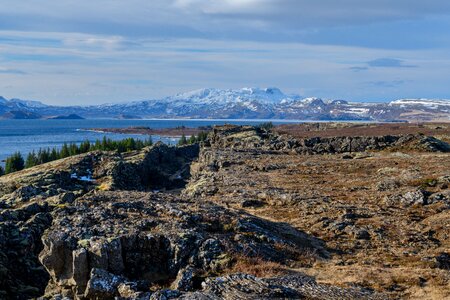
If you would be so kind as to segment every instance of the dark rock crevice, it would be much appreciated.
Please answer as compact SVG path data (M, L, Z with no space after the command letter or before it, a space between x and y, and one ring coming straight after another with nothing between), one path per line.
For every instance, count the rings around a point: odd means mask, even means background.
M13 211L14 212L5 211L0 214L0 234L0 299L27 299L42 295L49 279L49 275L40 263L37 257L43 248L41 237L46 229L50 228L52 221L52 217L46 207L37 207L33 205L33 209L26 208Z
M119 161L108 173L112 178L112 187L116 189L127 190L135 190L176 189L183 188L190 176L190 163L199 156L199 145L197 144L181 147L172 147L162 144L158 144L140 153L133 155L126 155L123 160Z

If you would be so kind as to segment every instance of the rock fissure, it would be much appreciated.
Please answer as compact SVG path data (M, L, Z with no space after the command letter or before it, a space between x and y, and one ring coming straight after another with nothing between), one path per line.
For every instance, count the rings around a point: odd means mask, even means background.
M110 152L94 152L64 159L3 177L0 182L0 298L25 299L42 296L53 299L162 299L262 299L266 298L369 299L384 299L384 295L360 288L343 288L317 283L313 278L294 270L326 262L345 250L332 248L327 235L317 238L306 231L318 227L340 240L345 236L352 236L358 249L384 235L387 227L373 228L363 221L373 219L375 214L355 206L343 205L321 206L332 201L329 195L309 190L300 193L294 188L276 186L276 179L267 179L272 172L286 171L285 177L296 173L298 167L307 168L308 179L317 176L309 165L292 166L275 158L310 155L315 156L340 155L346 159L366 159L374 156L367 151L395 151L402 149L432 153L449 151L448 144L434 138L416 135L398 136L325 138L296 139L254 127L225 126L214 128L205 143L179 147L158 144L140 151L121 154ZM401 182L385 180L376 185L377 192L386 194L383 204L409 209L418 206L449 205L446 189L430 192L424 188L396 194L389 192L400 188ZM313 226L302 231L290 224L255 216L252 211L263 210L269 206L312 212L318 215L327 210L337 209L342 214L340 218L320 217ZM437 258L437 265L446 268L446 252ZM246 175L256 173L266 178L264 182ZM446 178L431 183L444 187ZM273 161L259 162L266 157L274 157ZM355 186L355 191L364 191Z

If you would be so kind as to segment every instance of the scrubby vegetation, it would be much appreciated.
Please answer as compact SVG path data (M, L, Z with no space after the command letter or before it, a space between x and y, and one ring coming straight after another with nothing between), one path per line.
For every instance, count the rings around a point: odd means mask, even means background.
M256 127L260 129L271 130L274 126L272 122L266 122L262 123L256 126Z
M112 140L105 137L101 140L98 140L93 143L87 140L78 145L75 143L64 143L60 149L55 147L53 148L40 149L37 152L33 151L28 154L25 160L20 152L15 153L6 159L4 174L8 174L14 172L59 159L96 150L107 151L118 151L119 153L142 149L153 144L151 137L146 140L142 140L131 138L118 141ZM2 174L2 170L0 170L0 177Z
M116 141L105 137L101 140L97 140L93 143L87 140L80 144L72 143L64 143L61 148L45 148L30 152L25 159L19 151L15 153L6 159L5 170L0 165L0 176L45 163L67 157L98 150L103 151L118 151L119 153L142 149L153 144L151 137L146 140L141 140L132 138ZM192 144L206 140L207 136L207 132L200 132L197 136L193 135L188 138L184 135L179 140L178 145L185 145Z

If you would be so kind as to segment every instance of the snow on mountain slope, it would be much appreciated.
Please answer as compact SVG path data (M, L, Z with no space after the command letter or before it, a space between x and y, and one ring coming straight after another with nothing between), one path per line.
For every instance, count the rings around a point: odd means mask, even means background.
M264 89L254 88L243 88L237 90L229 89L225 90L217 89L200 89L189 92L177 94L177 95L164 98L163 101L191 104L221 104L241 102L248 102L257 101L264 104L277 104L284 100L292 100L300 97L298 96L290 96L283 93L278 88L268 88Z
M44 116L78 114L86 118L113 118L124 115L142 118L209 118L232 119L280 119L313 120L378 120L383 121L406 120L413 115L416 122L419 115L428 121L434 117L441 120L448 116L450 121L450 100L404 99L383 103L349 102L342 100L323 100L319 98L302 98L296 95L285 94L277 88L243 88L241 89L201 89L178 94L160 99L87 106L74 106L68 107L48 106L40 102L15 99L11 100L0 98L0 114L16 110L32 112Z
M429 108L436 109L442 106L449 107L450 109L450 100L442 99L398 99L400 100L396 100L389 103L390 106L399 106L403 107L414 106L423 106Z
M13 99L9 100L1 96L0 97L0 104L13 108L17 109L24 108L43 108L48 106L48 105L41 103L43 102L29 100Z
M48 106L42 103L43 102L29 100L13 99L12 99L8 101L13 104L17 104L19 106L25 106L31 108L41 108L46 107Z

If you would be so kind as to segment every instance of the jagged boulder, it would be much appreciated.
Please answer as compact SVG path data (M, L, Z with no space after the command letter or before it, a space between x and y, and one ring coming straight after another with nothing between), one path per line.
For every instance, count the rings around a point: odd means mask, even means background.
M412 190L405 193L399 193L390 195L385 197L384 200L385 204L389 205L408 207L416 205L425 205L429 204L428 198L430 194L424 190L419 188L419 189Z

